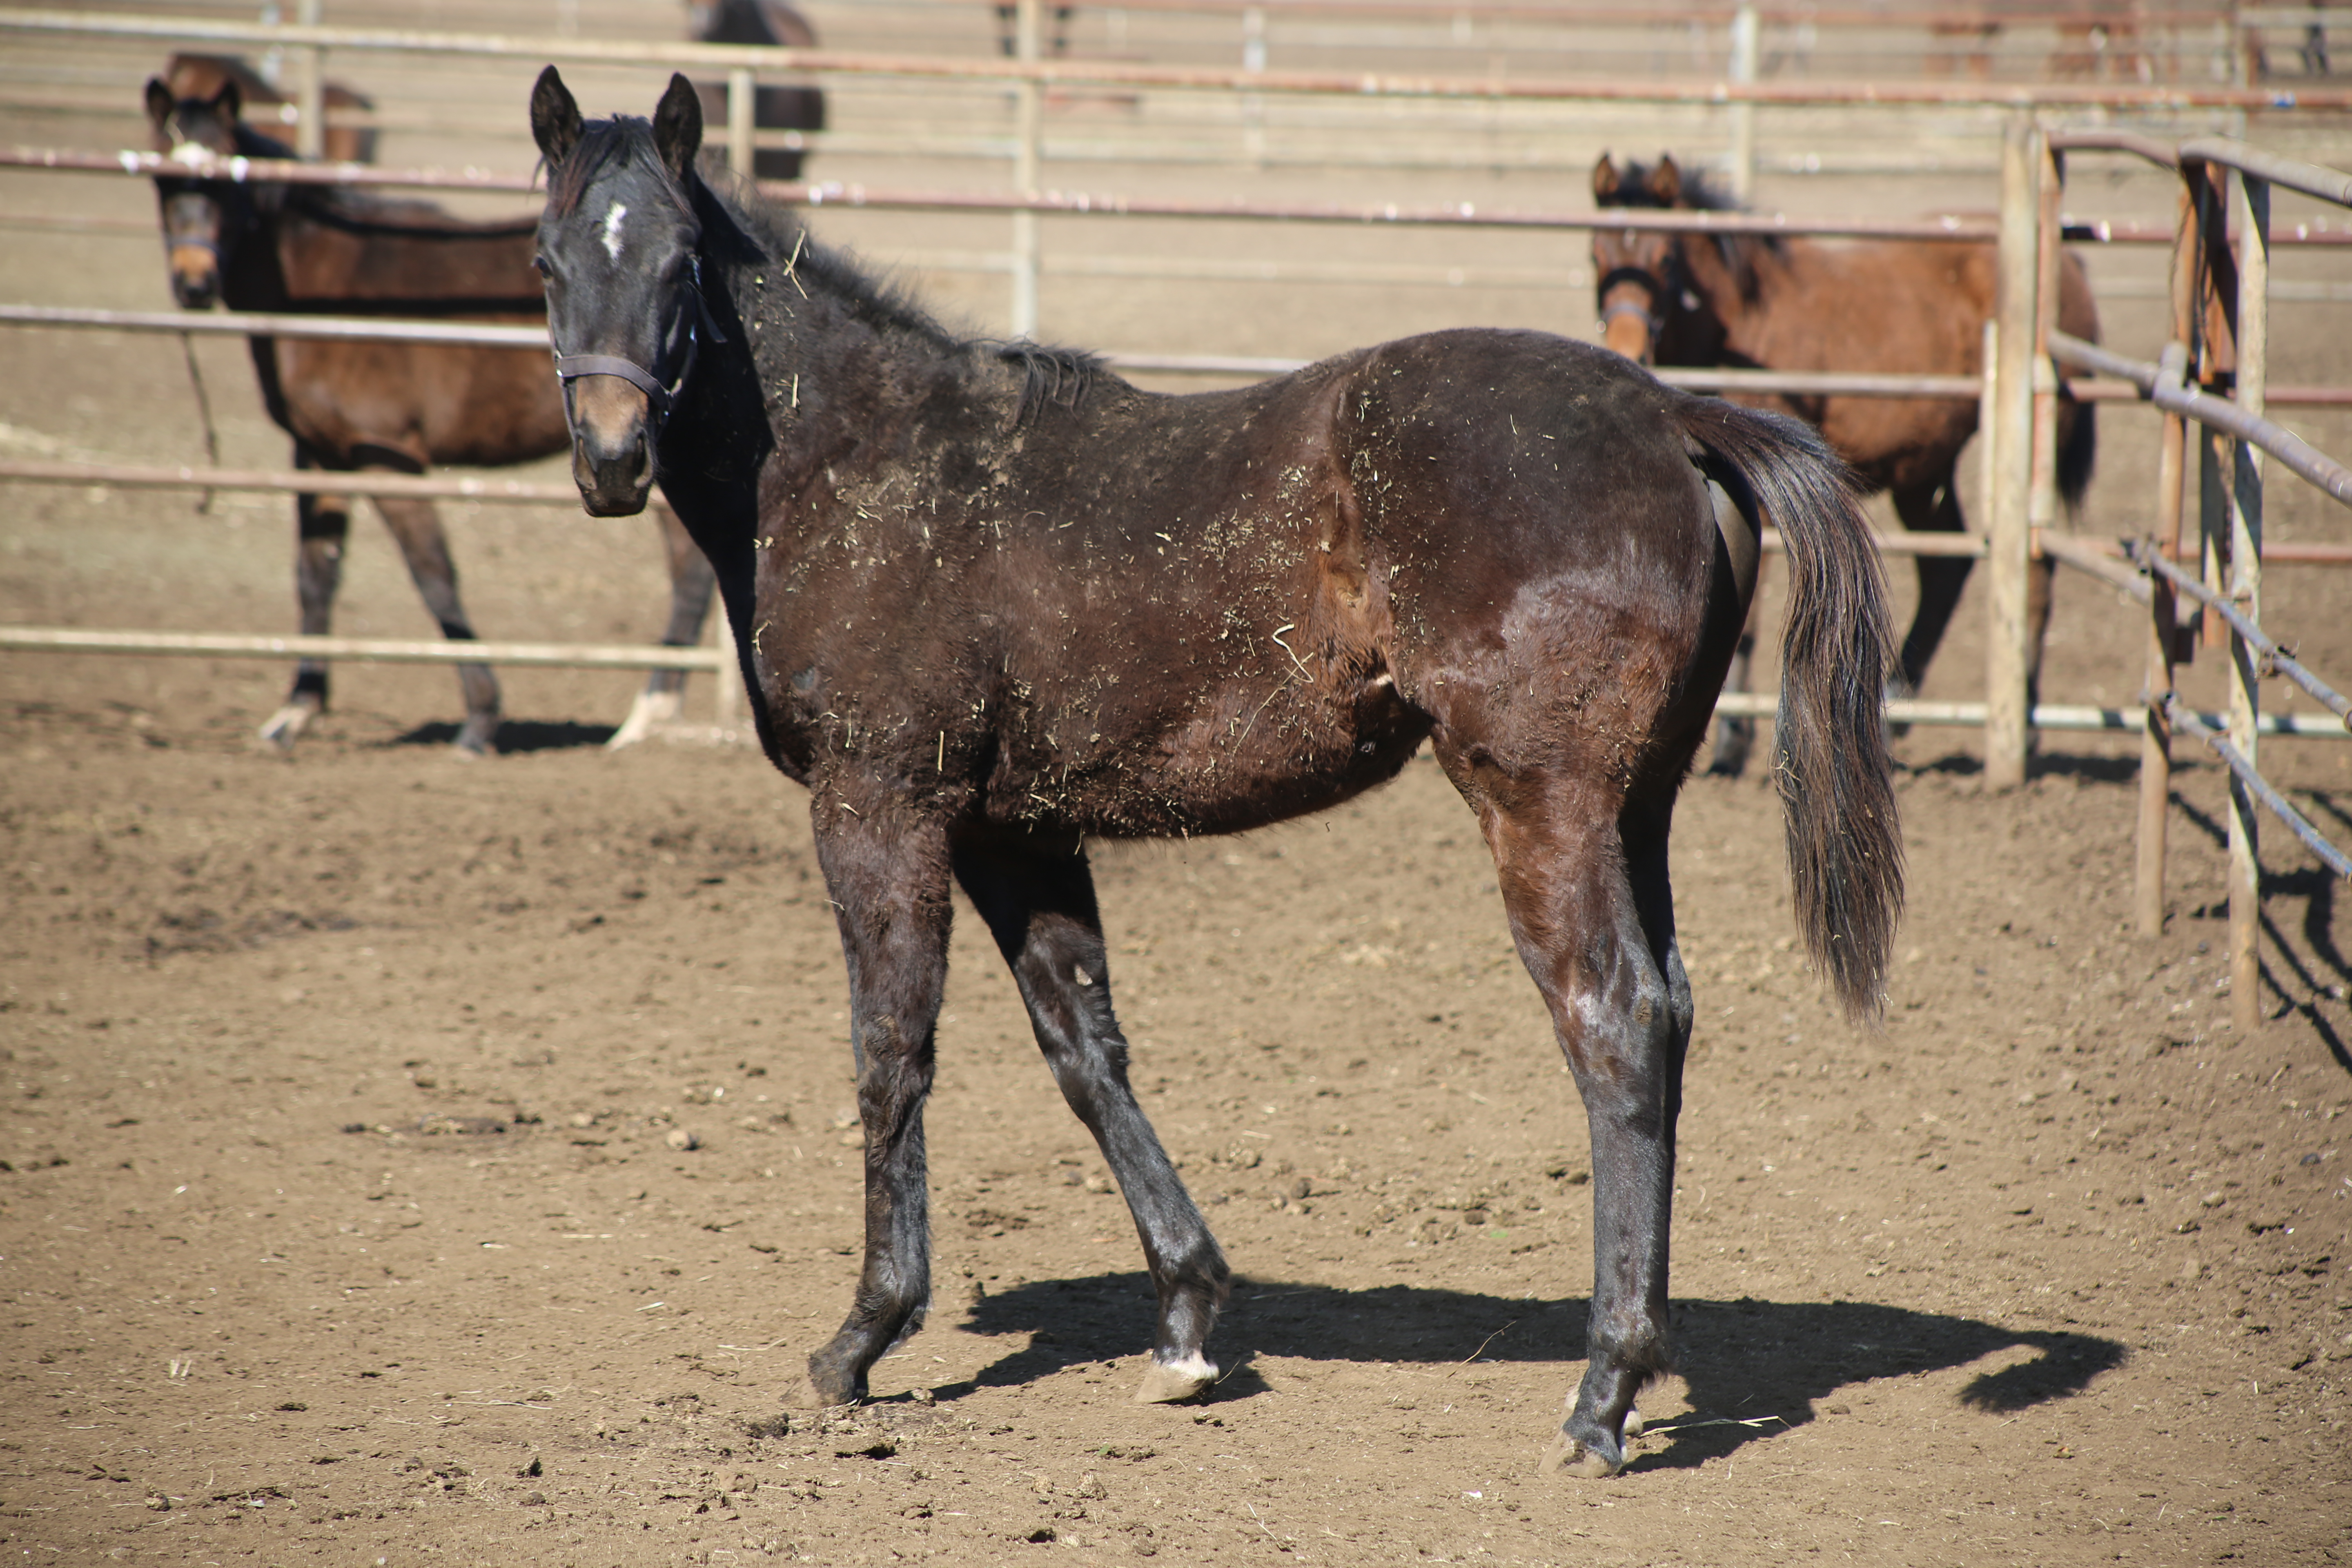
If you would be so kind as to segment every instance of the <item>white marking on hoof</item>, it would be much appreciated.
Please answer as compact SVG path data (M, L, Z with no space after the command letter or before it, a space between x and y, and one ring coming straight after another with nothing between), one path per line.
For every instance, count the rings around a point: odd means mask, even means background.
M623 723L606 743L606 750L618 750L645 741L656 728L676 721L682 710L682 694L675 691L640 691Z
M1622 1466L1612 1465L1563 1433L1557 1436L1541 1461L1539 1468L1543 1475L1566 1475L1588 1479L1606 1479L1618 1473Z
M296 740L320 710L307 703L294 702L281 707L257 731L258 739L281 751L290 751Z
M1645 1426L1644 1419L1636 1406L1628 1410L1622 1427L1622 1437L1627 1443L1638 1438L1643 1432Z
M1136 1394L1134 1403L1148 1404L1178 1402L1193 1396L1215 1384L1220 1369L1197 1352L1192 1355L1174 1362L1151 1361Z

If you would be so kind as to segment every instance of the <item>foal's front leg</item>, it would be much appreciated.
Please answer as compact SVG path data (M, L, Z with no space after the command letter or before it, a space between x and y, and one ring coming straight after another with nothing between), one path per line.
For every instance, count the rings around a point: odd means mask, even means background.
M1094 1136L1130 1209L1159 1296L1159 1316L1150 1365L1136 1395L1139 1404L1181 1400L1213 1384L1219 1370L1205 1356L1205 1342L1229 1289L1230 1272L1225 1258L1136 1100L1128 1079L1129 1053L1110 1000L1106 951L1091 875L1078 839L992 837L957 846L954 872L990 928L1019 986L1042 1051L1067 1102Z
M874 798L856 816L835 790L820 783L812 795L818 855L835 909L849 978L858 1103L865 1138L865 1251L863 1270L852 1310L833 1340L808 1358L809 1390L794 1402L825 1406L853 1403L866 1396L869 1369L892 1345L921 1328L930 1288L923 1106L934 1077L935 1026L943 994L951 917L946 837L935 823L901 818L886 798Z

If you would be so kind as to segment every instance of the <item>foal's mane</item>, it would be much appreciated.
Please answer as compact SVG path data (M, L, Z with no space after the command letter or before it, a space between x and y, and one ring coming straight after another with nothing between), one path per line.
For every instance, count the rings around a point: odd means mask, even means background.
M959 336L942 325L902 288L866 271L848 254L819 243L808 233L796 210L761 196L754 185L707 157L697 170L698 184L771 265L788 266L803 287L829 295L854 318L891 335L908 337L943 355L977 354L1021 367L1024 378L1013 421L1024 425L1050 406L1076 409L1104 370L1100 358L1086 351ZM677 180L656 151L650 121L638 116L619 115L584 122L578 141L549 175L549 213L559 218L573 214L598 174L612 166L639 168L681 212L695 216L695 196Z

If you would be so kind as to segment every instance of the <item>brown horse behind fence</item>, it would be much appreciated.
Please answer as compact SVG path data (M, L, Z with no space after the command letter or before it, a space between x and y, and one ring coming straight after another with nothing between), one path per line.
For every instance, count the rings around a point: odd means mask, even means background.
M534 220L467 223L428 203L390 200L342 188L161 175L156 182L173 291L182 306L276 312L434 317L515 323L544 321L544 295L531 268ZM564 403L541 351L389 342L345 342L256 336L248 341L268 416L293 437L295 467L331 473L379 470L415 474L437 462L499 467L549 457L570 444ZM289 150L240 121L243 73L200 58L180 57L170 80L151 79L145 102L158 151L194 148L217 156L288 157ZM446 637L473 638L437 510L425 499L377 497L374 503L401 548L414 581ZM299 494L297 584L304 635L327 633L349 530L349 498L327 492ZM709 568L665 505L659 509L673 592L666 646L697 642L712 591ZM456 742L468 755L489 749L501 717L499 682L486 665L457 667L467 714ZM303 661L285 703L260 731L271 743L288 747L328 700L326 665ZM656 671L614 742L624 743L677 709L684 672Z
M1654 230L1594 230L1592 254L1604 341L1627 357L1667 366L1979 375L1984 323L1993 313L1995 247L1986 240L1832 242L1759 234L1696 235ZM1735 394L1735 401L1790 413L1815 426L1873 491L1887 490L1906 530L1956 533L1965 529L1957 484L1957 460L1979 420L1977 400ZM1946 629L1973 563L1967 558L1916 556L1918 604L1900 652L1897 690L1916 692ZM1594 198L1603 208L1716 209L1729 205L1664 156L1654 168L1602 155L1593 173ZM2092 475L2096 437L2092 407L2061 399L2057 480L2067 506L2076 506ZM2095 342L2100 327L2084 268L2071 253L2063 258L2058 321L2063 331ZM2037 561L2029 586L2033 689L2049 608L2050 563ZM1736 773L1743 767L1752 725L1728 719L1720 726L1713 770ZM1752 627L1744 639L1727 689L1747 689Z
M1159 1323L1140 1399L1182 1399L1214 1384L1206 1342L1231 1280L1225 1259L1132 1093L1086 840L1239 832L1333 805L1392 778L1427 741L1491 847L1506 917L1586 1102L1596 1178L1590 1363L1556 1452L1600 1475L1622 1468L1640 1386L1668 1366L1667 1270L1676 1121L1696 1002L1675 940L1667 846L1674 806L1743 622L1764 524L1789 540L1792 582L1776 756L1800 923L1813 958L1853 1012L1874 1012L1901 894L1901 845L1880 711L1890 643L1876 552L1841 465L1801 422L1671 390L1618 355L1537 331L1451 331L1386 343L1243 389L1171 397L1132 388L1083 353L960 338L810 238L794 216L717 187L697 167L702 121L691 84L675 77L654 118L585 122L552 67L533 93L532 126L551 173L540 244L560 374L575 379L575 473L592 513L635 511L656 476L719 574L763 749L803 784L848 970L866 1181L865 1268L845 1324L809 1361L808 1403L857 1400L878 1357L921 1324L930 1291L924 1122L959 884L1009 963L1055 1081L1118 1180L1159 1294Z

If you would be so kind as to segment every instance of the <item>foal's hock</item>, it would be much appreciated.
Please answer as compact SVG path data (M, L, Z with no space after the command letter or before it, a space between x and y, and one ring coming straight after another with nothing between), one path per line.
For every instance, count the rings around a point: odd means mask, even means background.
M1640 1385L1667 1367L1667 1243L1680 1075L1694 1014L1667 884L1670 815L1738 636L1767 522L1786 534L1793 560L1778 758L1799 920L1811 952L1852 1013L1873 1012L1900 898L1902 864L1878 700L1891 650L1876 555L1843 471L1801 425L1670 390L1616 354L1535 332L1463 330L1392 342L1240 390L1168 397L1129 387L1084 354L961 339L806 236L796 218L703 178L695 91L677 78L653 118L585 121L552 68L533 93L531 124L551 173L539 248L558 351L622 368L574 376L575 471L591 510L629 510L656 475L719 576L766 754L803 784L847 963L866 1179L865 1269L846 1321L810 1360L806 1401L855 1401L879 1355L920 1325L930 1287L923 1119L947 963L951 884L963 887L1013 971L1053 1076L1119 1181L1159 1295L1145 1401L1187 1397L1215 1377L1206 1342L1229 1283L1227 1263L1131 1092L1086 840L1240 831L1329 805L1393 776L1425 741L1475 816L1496 862L1506 916L1585 1100L1594 1157L1595 1265L1588 1369L1555 1452L1599 1475L1622 1468Z

